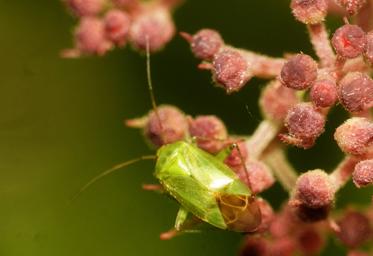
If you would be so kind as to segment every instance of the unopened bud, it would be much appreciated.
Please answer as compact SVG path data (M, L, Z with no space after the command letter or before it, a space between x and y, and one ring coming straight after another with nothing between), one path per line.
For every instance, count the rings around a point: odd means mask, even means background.
M280 138L285 142L299 147L308 148L314 145L315 140L324 132L325 121L325 117L320 113L309 103L299 103L290 109L285 120L285 125L288 130L288 135L280 135Z
M353 173L352 176L354 184L358 187L362 187L366 186L371 185L373 184L373 159L369 159L371 160L365 160L360 162L356 165Z
M351 248L355 248L359 246L364 243L368 239L372 232L372 228L368 218L364 215L356 211L351 211L346 213L346 215L342 219L338 221L338 223L340 230L337 235L343 243L347 246Z
M328 1L326 0L292 0L291 3L291 7L293 14L297 20L303 23L308 24L316 24L322 22L325 18L327 14L328 6Z
M197 143L199 147L208 152L212 154L215 154L222 150L225 145L225 140L227 139L228 133L226 128L224 124L220 119L215 116L209 115L211 116L198 116L194 119L189 118L189 131L191 137L196 137Z
M363 156L372 150L373 144L373 123L368 120L369 119L356 117L354 118L350 118L337 128L335 132L334 137L342 151L348 154L359 156Z
M350 112L360 112L365 110L373 106L373 80L367 75L363 73L357 72L348 73L341 81L340 80L338 93L341 104Z
M321 170L312 170L314 171L309 171L301 175L298 179L296 185L294 198L300 201L300 203L310 208L314 208L315 209L331 205L334 201L335 189L330 178L328 174Z
M313 85L310 92L310 96L313 103L316 107L324 108L333 106L337 100L338 98L337 90L337 86L335 82L331 80L327 79L322 79L324 80L317 80Z
M303 54L297 54L289 59L284 65L281 71L280 78L282 83L287 87L297 90L303 90L309 88L317 78L317 64L310 56Z
M85 16L93 16L99 13L102 9L104 4L104 0L66 0L67 5L75 15L80 17Z
M214 80L228 92L226 93L231 93L240 90L246 83L251 77L247 72L248 66L247 62L244 57L239 51L231 49L226 49L214 55L213 64L213 68Z
M359 26L347 24L337 29L333 36L332 41L333 46L337 53L341 56L345 58L353 58L357 57L365 51L367 42L366 34Z
M340 6L344 7L346 11L347 11L349 15L354 15L366 4L366 0L336 0L336 1Z
M104 21L105 23L105 28L106 36L113 42L119 46L123 46L126 42L130 27L130 18L128 14L122 11L113 9L106 14Z
M134 17L132 23L130 31L130 41L132 42L133 46L141 50L146 50L147 41L149 44L149 48L152 53L164 47L173 37L175 32L175 28L170 12L167 8L160 6L152 6L144 9Z

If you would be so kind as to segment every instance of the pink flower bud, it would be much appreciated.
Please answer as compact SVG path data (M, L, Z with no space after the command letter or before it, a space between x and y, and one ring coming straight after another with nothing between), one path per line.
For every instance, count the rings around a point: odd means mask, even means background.
M309 171L301 175L298 179L296 184L294 198L307 207L316 209L319 208L332 205L335 196L335 189L331 180L328 174L323 171L318 169L318 170Z
M337 86L335 82L331 80L327 79L323 79L321 80L317 80L313 85L310 92L310 96L313 103L316 107L323 108L330 107L334 105L338 98L337 90Z
M227 130L224 124L220 119L215 116L198 116L194 119L189 118L189 132L191 137L196 137L198 146L204 150L212 154L215 154L222 150L225 145L225 141L228 136Z
M103 21L97 18L89 17L83 17L75 31L76 49L83 54L95 54L102 55L112 48L112 44L106 39L104 25Z
M373 142L373 123L368 120L369 119L354 117L356 118L351 118L346 121L340 126L335 131L334 137L342 151L348 154L359 156L363 156L372 150Z
M294 214L298 217L298 219L304 222L308 222L312 223L325 220L328 218L332 205L329 205L318 208L312 208L307 206L303 204L298 204L291 201L289 202L294 205L292 205Z
M365 160L360 162L356 165L353 173L352 176L354 184L358 187L362 187L373 184L373 159L369 159L371 160Z
M355 15L361 8L362 7L366 4L366 0L336 0L337 3L341 6L345 8L349 15Z
M191 45L191 48L194 55L198 58L204 60L212 60L214 55L217 53L224 44L224 42L221 36L217 31L210 29L202 29L192 36L188 35L184 33L182 35L188 40Z
M295 91L289 88L282 86L279 82L275 81L266 86L261 95L260 102L261 109L266 118L276 121L281 122L284 120L290 108L299 102L297 97Z
M224 49L224 50L214 55L213 64L213 69L214 77L215 81L225 89L227 93L231 93L240 90L246 83L251 77L247 73L248 65L243 55L239 51L231 49Z
M322 22L325 18L327 14L328 4L327 0L292 0L291 3L291 7L293 14L297 20L303 23L308 24L314 24Z
M317 78L317 64L310 56L303 54L297 54L289 59L284 65L281 71L280 78L282 83L286 86L293 89L298 90L303 90L309 88Z
M257 237L247 236L239 255L242 256L269 256L269 242L263 238L261 237Z
M288 130L289 135L280 135L280 139L281 139L285 142L299 147L308 148L312 146L317 138L324 132L325 121L325 117L320 113L316 111L312 104L308 103L299 103L290 109L285 120L285 125Z
M366 34L359 26L347 24L337 29L333 36L332 40L332 44L337 53L341 56L345 58L354 58L358 56L364 52L366 48L367 41Z
M132 23L130 31L130 41L132 42L133 46L141 50L146 50L147 39L149 43L150 52L154 52L157 51L164 47L166 43L170 41L174 35L175 31L175 27L169 10L161 6L150 6L149 8L145 8L134 17Z
M350 211L344 215L342 219L337 222L341 231L336 234L342 242L342 243L351 248L355 248L359 246L364 243L368 239L372 232L372 228L368 218L364 215L356 211Z
M241 180L245 182L250 188L252 192L252 193L256 194L260 193L265 190L272 186L274 184L275 180L268 166L266 165L262 162L251 160L247 161L246 162L245 168L241 167L237 173Z
M104 1L105 0L66 0L67 5L72 11L75 15L80 17L85 16L93 16L99 13L103 9Z
M148 121L144 129L145 137L149 139L151 143L158 147L163 146L161 145L172 143L184 139L188 131L188 126L186 118L184 114L177 107L166 105L162 105L164 106L159 106L156 112L152 111L150 112L148 117Z
M260 232L259 233L268 231L268 230L272 223L275 217L275 214L272 207L271 206L267 201L261 198L258 198L257 201L258 205L260 209L261 215L262 216L261 218L262 220L260 225L257 229L256 232Z
M125 45L129 31L130 27L130 18L128 14L124 12L119 10L114 9L107 12L104 19L105 25L105 29L106 35L111 41L119 46L121 46Z
M373 80L367 75L363 73L357 72L348 73L341 81L340 80L338 93L340 102L348 111L353 112L360 112L365 110L373 106Z
M325 242L323 238L320 233L314 228L304 228L306 229L300 231L300 233L297 238L299 247L300 247L300 251L302 252L302 255L317 255L322 249L325 244Z
M282 238L277 239L271 244L270 251L270 256L293 256L296 250L296 244L294 240L292 238L288 237L284 237Z

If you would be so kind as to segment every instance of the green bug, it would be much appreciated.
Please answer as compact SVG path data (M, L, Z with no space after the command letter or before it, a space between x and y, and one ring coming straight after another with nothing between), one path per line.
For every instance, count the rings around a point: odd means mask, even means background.
M155 173L154 174L160 183L162 191L170 196L180 204L180 208L176 218L175 228L161 235L161 239L169 239L179 232L193 229L195 225L200 222L205 222L217 228L230 230L238 232L250 232L255 231L261 222L261 213L257 202L250 190L229 167L223 163L224 159L228 156L235 145L224 150L216 156L214 156L200 149L192 143L184 141L179 141L171 144L166 144L158 149L156 156L144 156L124 163L116 166L109 170L102 173L93 179L81 189L80 193L97 180L119 169L141 160L156 159ZM151 87L149 54L147 54L148 79L153 105L156 111L156 106Z

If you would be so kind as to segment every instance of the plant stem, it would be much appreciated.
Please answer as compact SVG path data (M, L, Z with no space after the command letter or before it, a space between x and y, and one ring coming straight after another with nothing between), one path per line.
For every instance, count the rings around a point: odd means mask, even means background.
M278 124L269 120L263 120L259 125L250 138L246 141L246 145L249 153L250 153L250 157L256 159L260 157L263 152L277 135L279 131L281 126Z
M329 67L329 68L333 67L335 60L335 55L332 48L330 44L329 36L325 26L323 22L318 24L310 25L307 26L309 33L311 42L317 55L319 58L323 67Z
M340 189L347 183L350 178L355 166L359 161L360 160L355 157L351 156L346 156L345 158L330 175L330 177L335 186L335 190L336 192Z
M285 156L284 148L278 144L274 144L268 151L266 151L263 157L265 162L270 166L273 172L277 179L284 188L290 193L295 186L296 181L298 176L296 172L287 159L286 154Z

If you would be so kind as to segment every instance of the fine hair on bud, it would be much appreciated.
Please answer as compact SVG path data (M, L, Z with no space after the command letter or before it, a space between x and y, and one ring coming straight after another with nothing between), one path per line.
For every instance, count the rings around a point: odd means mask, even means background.
M222 150L225 145L225 141L228 137L228 133L226 128L222 120L215 116L211 115L204 116L198 116L194 119L190 118L188 119L189 127L189 132L191 137L196 137L197 145L202 149L212 154L215 154Z
M335 31L332 40L332 44L337 53L341 56L345 58L353 58L357 57L365 51L367 42L366 34L359 26L355 25L346 24Z
M336 0L337 4L344 8L346 8L345 9L350 16L357 14L360 9L365 5L367 1L365 0Z
M338 145L342 151L348 154L359 156L363 156L367 154L372 151L373 143L373 123L366 118L355 117L349 119L337 128L334 134L334 137Z
M324 116L316 110L314 106L310 103L299 103L293 107L289 110L285 120L285 125L288 131L288 135L281 135L280 138L285 142L296 146L301 147L306 149L314 145L315 140L324 132L324 128L326 120Z
M154 146L159 147L163 145L172 143L181 140L185 139L188 131L188 125L187 120L184 113L177 108L173 106L167 105L160 105L156 111L151 111L148 116L148 120L144 128L144 135Z
M340 82L338 88L338 96L341 103L348 111L353 112L360 112L368 109L373 106L373 80L367 75L363 73L359 72L351 72L346 75Z
M363 244L371 236L372 232L372 227L370 222L368 218L363 214L353 210L349 210L338 222L340 230L337 235L343 244L351 248L355 248Z
M315 209L332 205L335 195L335 189L331 180L328 174L322 170L316 169L318 170L309 171L301 175L298 179L296 183L294 195L295 200L298 200L300 204L304 205L307 207Z
M213 64L213 77L217 84L221 86L229 93L235 92L240 90L247 82L251 78L247 71L249 67L247 62L243 55L237 50L231 49L225 49L214 55Z
M334 105L338 98L337 87L336 83L332 80L328 79L320 79L322 80L317 80L312 86L310 93L310 97L312 102L316 107L323 108L330 107Z
M292 0L290 6L292 10L292 12L296 19L301 22L307 24L316 24L322 22L325 18L327 14L328 6L328 1L326 0Z
M309 55L303 54L297 54L289 59L284 65L281 71L280 78L282 83L287 87L297 90L303 90L309 88L317 78L317 64Z
M214 56L220 49L224 44L224 42L222 38L219 33L215 30L209 29L202 29L192 36L192 39L190 43L193 54L198 58L204 60L212 60Z
M355 167L352 176L354 184L358 187L362 187L366 186L371 185L373 184L373 159L368 159L370 160L365 160L358 163Z

